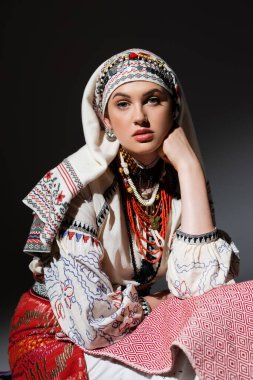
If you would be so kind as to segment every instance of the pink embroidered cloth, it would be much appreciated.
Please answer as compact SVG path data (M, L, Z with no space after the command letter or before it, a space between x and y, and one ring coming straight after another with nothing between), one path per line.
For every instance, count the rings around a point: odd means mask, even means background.
M137 327L135 331L117 343L105 348L90 351L84 350L90 354L113 358L136 369L149 373L160 374L169 372L173 365L173 361L179 346L185 353L200 379L207 380L227 379L232 380L246 380L253 379L253 280L237 284L227 285L214 289L201 296L181 300L173 297L163 302Z

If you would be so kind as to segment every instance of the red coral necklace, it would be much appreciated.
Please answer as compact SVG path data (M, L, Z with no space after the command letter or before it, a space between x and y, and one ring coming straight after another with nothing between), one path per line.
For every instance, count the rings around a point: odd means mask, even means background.
M153 185L152 191L150 193L150 198L146 199L138 192L137 185L133 188L132 184L134 183L130 176L130 172L129 167L135 174L137 170L137 165L131 156L126 151L121 148L117 160L118 168L123 186L124 204L127 222L129 226L130 235L135 237L137 247L144 260L153 265L159 263L160 263L164 246L165 236L167 232L169 215L171 207L172 198L162 186L159 181ZM158 173L161 178L164 174L164 169L162 165L161 173Z

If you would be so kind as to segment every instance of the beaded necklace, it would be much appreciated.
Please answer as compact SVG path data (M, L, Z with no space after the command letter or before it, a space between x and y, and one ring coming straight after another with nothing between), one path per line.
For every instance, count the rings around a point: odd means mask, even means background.
M158 199L158 191L160 185L158 181L153 188L150 198L143 197L144 194L140 195L131 177L130 176L130 172L128 166L132 167L133 169L134 165L135 164L131 163L129 165L129 159L127 163L124 159L124 155L126 155L126 151L121 148L119 152L121 168L120 167L119 171L122 176L124 185L125 185L128 193L133 193L136 198L141 205L144 206L150 206L154 204L155 199ZM132 158L130 160L134 161ZM136 168L134 170L136 173Z
M128 218L131 229L136 239L136 243L139 250L144 259L152 264L158 263L163 253L164 241L168 223L169 212L171 204L171 196L168 195L164 189L160 193L160 199L154 210L150 213L145 209L142 208L136 201L134 197L128 196L126 198L126 205ZM147 256L148 252L152 257Z
M168 194L164 187L160 188L159 178L163 177L164 173L163 162L155 162L155 166L149 170L142 170L131 156L126 151L121 148L115 163L118 170L116 172L120 173L120 178L118 175L119 185L122 191L123 205L126 222L129 241L131 258L134 271L134 279L142 284L147 284L151 282L158 272L161 262L165 237L167 230L169 214L171 206L172 196ZM141 192L140 185L134 183L130 175L130 170L134 178L139 179L146 176L147 183L152 186L150 193ZM139 252L142 256L141 267L137 268L134 252L134 244L133 237L135 237L135 241ZM152 184L154 178L157 182ZM145 185L140 181L142 187ZM147 198L148 194L151 197Z

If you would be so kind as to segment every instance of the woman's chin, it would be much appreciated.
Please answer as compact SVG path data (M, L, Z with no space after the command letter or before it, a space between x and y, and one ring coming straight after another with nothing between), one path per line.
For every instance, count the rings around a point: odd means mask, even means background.
M148 151L148 152L144 150L145 151L135 151L127 149L126 149L132 157L138 161L140 163L146 166L147 165L149 165L155 161L159 156L158 149L152 152Z

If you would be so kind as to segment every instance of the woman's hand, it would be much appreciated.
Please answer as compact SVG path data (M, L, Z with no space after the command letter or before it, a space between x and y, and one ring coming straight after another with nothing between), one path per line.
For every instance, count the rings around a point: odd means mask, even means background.
M177 127L171 131L168 136L164 141L162 146L159 152L160 156L166 161L173 165L178 172L182 169L186 167L193 166L199 166L200 168L200 163L187 138L182 127Z
M196 235L209 232L214 229L209 204L204 173L201 165L186 136L182 127L177 127L169 133L168 137L164 141L159 153L163 159L173 165L178 173L181 196L182 209L181 224L181 229L186 233Z

